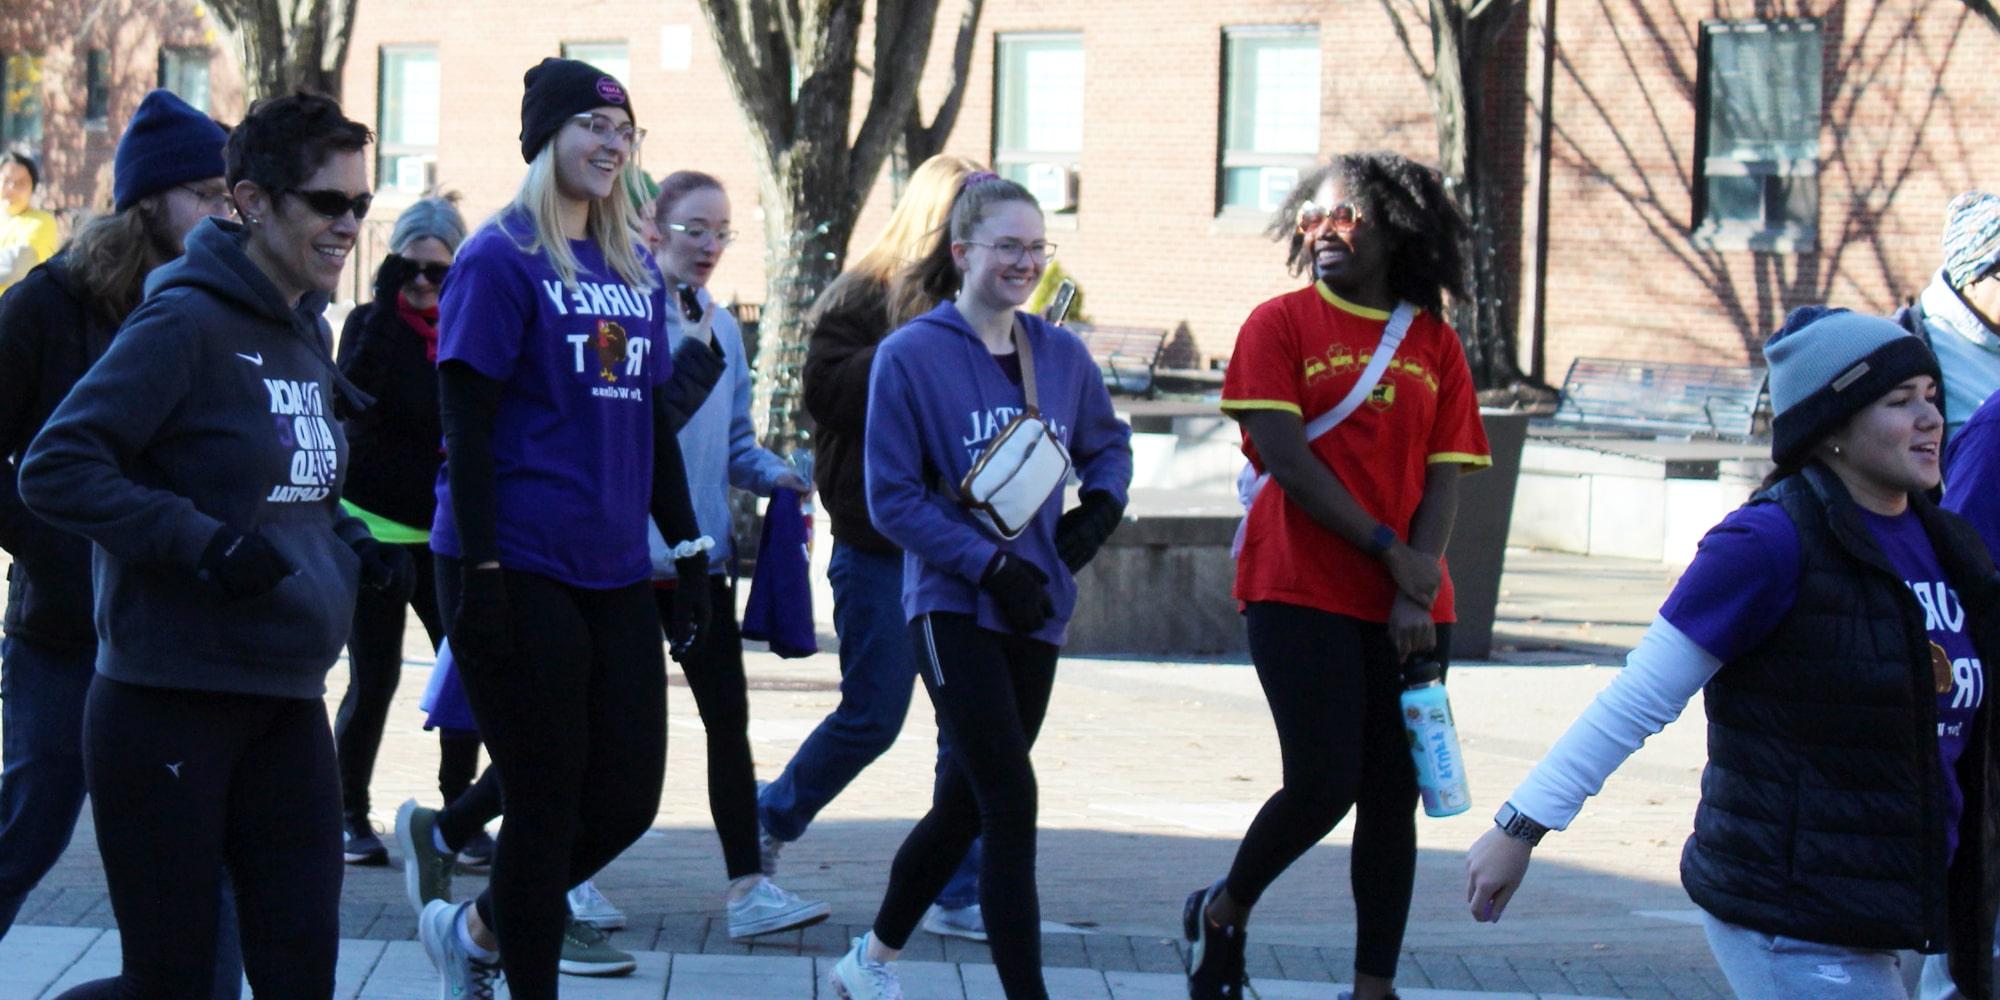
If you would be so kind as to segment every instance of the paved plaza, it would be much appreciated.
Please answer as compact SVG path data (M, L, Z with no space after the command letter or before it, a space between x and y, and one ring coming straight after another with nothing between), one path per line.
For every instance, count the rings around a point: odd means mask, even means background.
M1699 704L1629 762L1568 833L1552 834L1504 921L1476 925L1464 910L1463 850L1489 827L1492 810L1615 671L1618 654L1635 641L1674 578L1660 565L1512 551L1493 658L1455 667L1450 681L1477 805L1458 818L1419 818L1422 855L1399 983L1407 1000L1471 995L1708 998L1728 995L1675 872L1696 799L1703 738ZM1041 792L1040 885L1050 986L1058 997L1163 998L1184 996L1178 918L1185 894L1225 872L1241 832L1279 779L1277 743L1254 673L1244 662L1183 663L1065 658L1036 757ZM727 939L722 920L723 863L706 808L704 746L692 700L676 673L670 693L670 760L663 804L653 830L596 880L632 922L613 942L642 956L636 976L603 982L564 977L565 997L828 997L823 970L872 919L894 849L927 802L936 732L920 692L902 739L782 855L779 883L834 907L827 925L741 944ZM1292 868L1265 896L1250 927L1250 974L1263 998L1331 997L1351 975L1354 927L1346 871L1351 820ZM0 943L0 1000L43 997L116 967L116 935L88 817L61 865L29 900L16 930ZM417 943L397 868L348 868L343 901L340 997L435 997L436 981ZM752 740L760 775L773 776L838 698L831 654L789 661L750 652ZM373 788L376 819L386 825L403 798L435 803L436 746L415 705L432 663L416 631ZM917 933L904 957L903 978L911 998L1000 996L984 946ZM329 707L346 685L344 663L329 678ZM459 895L478 891L483 879L461 875Z

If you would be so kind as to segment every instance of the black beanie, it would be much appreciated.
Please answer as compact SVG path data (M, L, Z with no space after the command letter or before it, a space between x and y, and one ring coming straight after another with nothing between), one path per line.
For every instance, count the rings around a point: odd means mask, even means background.
M577 60L548 57L526 72L521 112L522 128L520 136L524 161L531 163L544 144L573 116L601 107L612 106L624 108L636 123L636 115L625 88L614 78L593 66Z

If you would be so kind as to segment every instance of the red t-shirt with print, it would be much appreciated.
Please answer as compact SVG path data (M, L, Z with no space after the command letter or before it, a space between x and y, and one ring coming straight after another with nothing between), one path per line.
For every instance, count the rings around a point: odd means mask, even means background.
M1489 450L1465 356L1455 330L1427 310L1418 314L1369 400L1311 446L1363 508L1406 540L1430 464L1453 463L1469 469L1490 465ZM1255 409L1286 409L1308 422L1338 405L1352 390L1379 344L1390 313L1349 303L1318 283L1257 306L1241 329L1226 375L1221 408L1233 417ZM1397 590L1384 564L1324 527L1287 497L1274 480L1268 483L1249 511L1234 593L1239 602L1272 601L1299 605L1375 622L1386 622ZM1437 622L1456 620L1448 568L1432 613ZM1246 433L1242 450L1261 473L1264 467Z

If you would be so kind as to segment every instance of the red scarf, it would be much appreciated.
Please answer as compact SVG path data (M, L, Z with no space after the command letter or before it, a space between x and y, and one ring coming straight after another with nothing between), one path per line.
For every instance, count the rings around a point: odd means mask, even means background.
M437 325L439 313L436 306L420 311L410 306L399 291L396 297L396 307L398 316L425 341L427 360L434 365L437 361L438 349L438 334Z

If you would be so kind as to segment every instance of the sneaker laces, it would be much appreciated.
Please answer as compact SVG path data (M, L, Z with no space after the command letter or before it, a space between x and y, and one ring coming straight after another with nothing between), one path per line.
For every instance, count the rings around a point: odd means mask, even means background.
M503 966L498 962L484 962L467 955L468 984L467 1000L495 1000L498 986L504 977Z
M566 923L565 936L572 942L587 950L609 942L608 935L594 925L576 919L572 919Z
M855 968L867 979L872 991L885 998L900 1000L903 996L899 981L886 962L874 961L868 957L868 939L865 935L854 948Z

